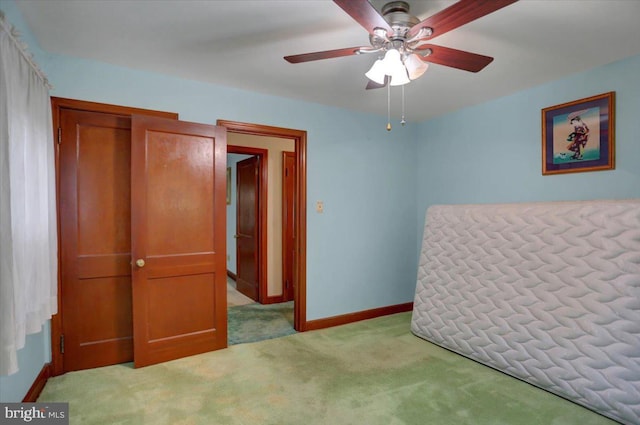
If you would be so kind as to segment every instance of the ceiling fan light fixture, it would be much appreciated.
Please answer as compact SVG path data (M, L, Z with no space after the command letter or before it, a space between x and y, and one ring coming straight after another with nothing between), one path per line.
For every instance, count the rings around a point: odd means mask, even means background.
M385 77L386 75L385 70L385 66L382 60L378 58L374 63L368 72L365 73L365 76L369 79L381 85L385 83Z
M401 59L401 55L399 51L395 49L391 49L387 51L383 60L383 63L386 69L385 73L391 77L390 85L393 86L403 85L409 83L410 81L408 77L407 70Z
M405 84L410 81L407 77L406 69L401 59L401 55L399 51L395 49L390 49L386 51L383 59L376 60L369 71L364 75L369 79L379 84L385 84L385 76L390 76L392 81L391 84L396 85ZM395 79L396 83L393 82Z
M389 84L391 86L398 86L407 84L411 82L411 81L408 76L407 71L403 65L401 68L396 68L391 76L391 80Z
M428 63L421 60L417 54L414 53L409 55L405 59L404 64L406 67L409 79L414 80L421 77L425 73L428 68Z
M389 49L385 54L384 58L382 61L385 67L385 71L387 75L392 75L392 72L396 69L403 66L401 58L401 55L399 51L395 49Z

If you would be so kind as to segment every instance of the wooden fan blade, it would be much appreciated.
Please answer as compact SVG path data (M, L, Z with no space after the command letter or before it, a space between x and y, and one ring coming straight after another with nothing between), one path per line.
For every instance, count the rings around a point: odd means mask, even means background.
M430 62L471 72L477 72L481 70L494 60L492 59L494 58L473 53L435 45L426 44L418 47L416 50L422 50L431 49L432 53L425 57L418 55L423 61Z
M352 48L347 48L324 51L302 54L297 55L285 56L284 59L291 63L298 63L326 59L341 57L347 56L356 55L360 49L368 49L368 47L350 47Z
M407 38L411 38L417 34L422 27L431 27L434 33L430 36L424 38L432 38L443 34L491 13L518 1L519 0L460 0L460 1L428 18L413 26L408 33Z
M366 90L377 89L386 87L390 80L390 78L389 76L385 76L385 80L384 84L380 84L375 82L371 80L368 80L368 83L366 87Z
M382 28L386 30L389 35L393 34L393 31L389 24L367 0L333 0L336 4L355 20L371 34L375 28Z

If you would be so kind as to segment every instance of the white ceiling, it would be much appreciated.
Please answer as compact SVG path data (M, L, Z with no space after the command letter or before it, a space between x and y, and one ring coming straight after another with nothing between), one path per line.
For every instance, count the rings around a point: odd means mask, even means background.
M364 74L376 58L370 54L289 65L282 56L348 47L368 45L368 32L330 0L197 1L189 0L17 0L18 6L42 48L46 51L97 60L113 64L248 90L362 111L386 115L386 89L364 90L367 80ZM432 43L494 57L494 62L477 74L432 64L424 76L405 87L407 120L422 120L518 91L577 72L640 53L640 0L521 0L516 3L434 39ZM423 19L454 3L450 1L410 1L413 14ZM401 88L393 87L392 103L397 106ZM386 0L372 0L378 10ZM586 88L585 95L595 94Z

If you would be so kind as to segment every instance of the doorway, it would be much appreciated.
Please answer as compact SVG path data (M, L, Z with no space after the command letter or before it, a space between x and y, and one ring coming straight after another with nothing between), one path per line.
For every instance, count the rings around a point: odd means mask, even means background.
M293 141L294 147L295 171L295 187L294 192L295 196L294 207L296 213L293 219L294 226L293 233L293 274L292 279L294 306L294 328L297 332L306 330L306 155L307 146L306 131L223 120L218 120L216 125L226 127L228 136L232 138L234 134L245 135L263 136L267 138L281 138Z
M227 219L227 273L235 282L234 286L242 294L261 304L267 303L267 237L268 227L267 223L268 151L264 149L243 146L227 145L228 186Z

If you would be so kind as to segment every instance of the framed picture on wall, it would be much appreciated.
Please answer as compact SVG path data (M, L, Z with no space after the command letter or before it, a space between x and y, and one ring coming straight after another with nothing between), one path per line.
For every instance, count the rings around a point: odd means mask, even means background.
M614 109L615 91L598 95L542 109L542 175L614 169L615 148L614 143Z
M226 173L226 204L229 205L231 204L231 168L227 166Z

